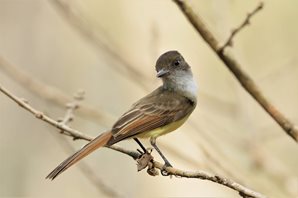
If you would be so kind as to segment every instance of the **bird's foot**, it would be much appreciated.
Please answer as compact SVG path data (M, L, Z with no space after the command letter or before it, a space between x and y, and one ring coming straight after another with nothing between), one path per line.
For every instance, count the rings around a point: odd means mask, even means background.
M167 170L166 172L166 168L170 167L174 167L167 161L166 161L161 170L161 175L166 176L172 175L168 172Z
M137 150L140 154L139 158L137 160L136 158L137 164L138 171L140 171L144 169L148 166L149 163L153 161L153 156L151 155L152 149L153 148L148 148L147 147L146 152L144 152L138 149Z
M153 160L154 160L153 156L151 154L153 150L152 148L147 148L145 153L139 150L137 151L141 154L140 155L138 159L136 159L137 163L137 168L139 172L147 167L147 173L152 176L157 176L159 173L155 167L154 166Z

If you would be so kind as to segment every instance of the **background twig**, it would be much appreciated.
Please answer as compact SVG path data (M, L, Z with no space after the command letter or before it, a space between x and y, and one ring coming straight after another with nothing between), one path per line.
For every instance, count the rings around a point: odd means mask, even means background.
M232 41L233 39L237 34L238 33L246 26L250 24L250 19L258 12L263 8L263 2L260 2L258 6L251 12L247 14L247 15L243 22L236 28L232 30L230 35L226 42L224 44L219 50L221 51L221 53L224 51L227 46L231 46L233 45L233 41Z

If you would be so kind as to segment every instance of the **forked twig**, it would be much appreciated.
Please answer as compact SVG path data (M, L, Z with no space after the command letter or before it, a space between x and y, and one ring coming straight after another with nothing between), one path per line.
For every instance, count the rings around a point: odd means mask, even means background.
M242 23L236 28L232 30L230 35L229 37L222 47L220 47L219 51L223 52L224 51L226 47L234 45L233 44L233 39L237 34L238 33L246 26L250 24L250 19L258 12L262 9L264 5L263 2L260 2L259 4L252 12L248 13L246 17Z

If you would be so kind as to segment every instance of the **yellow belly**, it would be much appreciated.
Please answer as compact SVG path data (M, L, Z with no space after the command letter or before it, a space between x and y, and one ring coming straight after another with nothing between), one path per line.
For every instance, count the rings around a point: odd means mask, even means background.
M141 138L148 138L153 137L155 138L159 136L164 135L168 133L173 131L178 128L186 121L189 116L186 116L186 117L182 119L177 121L153 130L145 132L142 133L137 135L136 137Z

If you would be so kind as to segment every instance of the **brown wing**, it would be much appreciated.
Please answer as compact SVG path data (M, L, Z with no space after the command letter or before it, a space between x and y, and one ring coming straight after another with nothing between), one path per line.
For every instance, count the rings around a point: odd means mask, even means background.
M131 109L121 116L119 120L115 123L112 129L113 136L109 143L110 145L127 138L132 137L143 132L150 131L173 122L181 119L192 112L195 107L195 103L187 98L174 92L163 90L160 87L149 95L143 98L133 105Z

